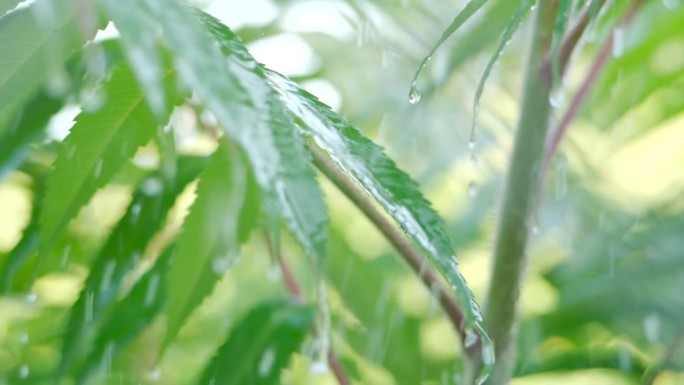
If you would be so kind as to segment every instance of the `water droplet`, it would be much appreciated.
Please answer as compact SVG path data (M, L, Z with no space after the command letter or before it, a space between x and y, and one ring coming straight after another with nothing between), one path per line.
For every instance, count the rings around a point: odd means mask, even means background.
M556 160L555 190L556 200L562 200L565 196L567 192L567 158L563 154L559 154Z
M71 250L71 244L67 244L64 249L60 262L60 263L62 267L66 267L69 261L70 254Z
M71 85L71 81L67 73L63 70L57 70L52 73L48 78L45 85L46 91L49 95L54 96L61 96L65 94L69 89Z
M476 141L474 137L475 136L471 134L471 137L468 143L468 147L470 151L474 151L476 147Z
M612 53L615 58L618 58L622 56L624 51L624 28L621 26L614 28L613 34L613 38Z
M153 274L150 278L149 284L146 291L145 296L144 303L146 307L152 306L157 295L158 290L160 281L160 277L159 274Z
M93 319L94 296L94 293L91 291L90 291L86 293L85 308L85 315L84 313L86 323L90 323Z
M133 224L137 222L139 215L141 211L142 207L140 203L136 203L131 206L130 213L130 220L131 224Z
M531 231L533 236L534 234L535 236L539 234L540 232L539 226L535 225L533 225Z
M21 335L20 333L19 339L20 343L24 345L28 344L29 340L29 335L26 333L22 333Z
M141 189L143 193L149 196L154 196L158 195L162 192L163 188L163 183L159 178L155 177L149 177L144 180L141 185Z
M328 364L327 357L330 347L330 311L327 294L327 290L324 279L319 273L316 286L317 296L317 309L316 334L312 343L312 356L310 368L311 373L321 375L327 373L328 369Z
M82 89L79 94L79 98L81 103L81 108L85 111L89 112L93 112L97 111L101 109L105 103L105 93L98 87L95 86Z
M413 83L410 88L409 94L408 95L408 99L411 104L415 104L419 102L421 98L421 94L417 87L415 83Z
M558 108L562 106L564 102L564 91L563 87L558 86L553 89L549 94L549 104L554 108Z
M653 343L657 342L660 338L661 327L661 323L659 315L655 313L653 313L644 318L643 323L644 333L646 337L649 342Z
M279 265L276 260L272 263L270 263L268 268L266 272L267 277L271 282L275 282L279 281L282 277L282 272Z
M675 10L680 4L680 0L662 0L663 5L668 9L671 10Z
M479 187L477 183L478 182L470 181L467 188L468 194L469 197L473 198L477 196Z
M28 365L27 364L23 364L19 369L19 378L24 379L28 378L28 377L30 373L30 369Z
M481 339L481 343L482 361L483 366L479 375L476 380L476 385L482 385L488 378L492 372L494 368L495 360L495 355L494 346L492 342L479 324L476 324L476 328L478 329Z
M31 292L26 295L26 301L29 303L36 303L38 298L36 294L32 292Z
M272 347L268 347L264 352L259 362L258 369L258 373L260 377L267 377L271 372L275 361L276 355L275 349Z
M149 379L153 382L158 382L161 378L161 370L158 368L154 368L149 374Z
M478 336L476 332L472 329L466 329L465 332L464 343L463 341L464 345L465 348L469 348L475 345L475 344L478 340Z
M226 273L226 272L230 267L232 263L233 259L229 254L228 255L216 257L212 259L212 270L216 275L221 276Z
M103 163L103 159L99 159L96 163L94 170L94 175L97 179L100 175L102 170Z
M115 268L116 268L116 262L113 260L109 260L106 264L104 270L102 281L100 287L100 291L104 291L109 289Z
M632 368L632 360L629 349L625 346L621 346L618 350L618 365L620 369L624 372L630 372Z

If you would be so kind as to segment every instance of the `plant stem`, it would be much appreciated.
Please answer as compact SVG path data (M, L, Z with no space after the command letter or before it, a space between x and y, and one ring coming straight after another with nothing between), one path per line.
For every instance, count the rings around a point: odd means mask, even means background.
M305 300L304 295L294 275L288 265L282 253L282 251L278 246L278 250L274 250L273 244L269 235L268 232L265 232L267 246L271 255L276 257L283 276L285 285L291 297L297 301L302 302ZM328 364L332 371L339 385L351 385L351 382L344 368L333 351L331 346L327 353L327 358Z
M536 23L534 27L523 92L521 115L516 134L506 185L493 254L493 270L490 277L490 284L485 303L485 327L494 342L496 362L494 370L486 384L507 384L511 376L515 360L515 336L517 305L526 259L526 247L530 214L534 205L534 201L551 109L549 101L550 86L542 71L544 60L551 46L558 0L539 0L537 8Z
M314 144L309 142L308 146L314 158L314 165L344 194L351 200L354 204L375 226L395 248L403 259L418 276L431 293L436 296L453 326L460 336L462 347L465 336L465 331L463 327L465 319L462 311L434 272L430 269L429 265L422 255L415 249L402 231L397 228L369 197L357 183L348 176L321 150ZM468 357L481 357L481 345L479 341L468 348L464 347L464 351Z

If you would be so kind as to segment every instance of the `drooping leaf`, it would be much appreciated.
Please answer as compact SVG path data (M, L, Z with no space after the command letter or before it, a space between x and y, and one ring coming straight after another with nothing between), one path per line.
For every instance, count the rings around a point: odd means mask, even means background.
M70 0L38 0L28 7L9 13L0 19L0 50L4 58L0 62L0 130L7 118L13 116L18 110L38 89L47 79L50 91L59 93L69 81L61 68L69 57L82 47L88 39L93 38L96 31L81 28L77 18L83 16L87 4ZM41 20L40 15L44 16Z
M41 254L44 258L49 252L53 244L68 223L89 200L97 189L105 185L128 159L134 155L137 148L148 142L157 133L157 123L131 70L123 65L114 69L110 79L103 86L106 103L97 111L80 113L69 135L66 139L54 164L54 170L49 179L44 203L45 209L42 214ZM169 87L169 98L174 103L178 103L182 100L180 95L172 93L173 87ZM173 84L173 70L167 69L164 75L164 81Z
M194 90L206 108L214 114L219 124L245 151L254 171L255 178L263 191L266 204L278 213L309 255L321 260L325 254L326 227L327 217L321 191L316 182L303 141L294 129L290 117L285 113L274 92L268 85L262 70L257 66L243 47L229 30L214 18L203 16L203 26L188 9L175 1L145 0L150 12L158 22L181 78L188 87ZM214 39L209 38L205 25L211 30Z
M282 300L274 300L257 306L248 313L245 318L234 327L231 331L227 340L219 349L204 372L198 384L265 385L279 383L280 371L288 364L291 354L297 350L313 325L314 311L309 307Z
M59 111L63 105L62 101L51 97L41 92L13 119L14 121L9 128L3 132L0 129L0 181L23 162L29 150L29 146L41 137L51 117Z
M145 10L145 4L140 0L121 1L115 0L100 0L107 13L121 33L126 55L130 64L133 68L147 100L153 111L163 121L168 111L165 92L165 70L158 47L155 42L156 35L150 27L154 22Z
M79 374L78 384L86 383L89 376L102 362L105 357L111 358L118 353L146 327L152 322L161 311L168 295L166 290L167 286L167 274L169 262L172 256L174 248L170 245L159 257L152 268L145 273L132 288L128 295L113 306L101 324L91 350L84 365Z
M488 0L470 0L466 5L454 18L450 24L434 45L428 54L421 62L413 77L411 85L411 92L409 95L409 99L415 102L420 99L420 95L416 89L416 83L420 74L439 47L452 35L485 4Z
M153 173L142 180L125 214L112 232L93 264L77 302L72 306L68 323L66 327L60 367L61 372L67 369L79 351L82 342L87 336L90 329L101 317L103 313L115 299L123 278L138 262L151 238L162 226L168 211L174 203L177 197L189 183L197 177L207 162L203 157L181 157L178 161L178 172L173 179L165 178L163 172L159 171Z
M470 143L474 144L476 139L476 128L480 105L480 100L484 91L484 87L489 76L494 67L505 48L520 25L522 21L527 14L533 4L533 0L524 0L523 2L511 18L502 35L494 54L492 55L478 84L475 94L473 105L473 121L470 138Z
M198 307L238 256L242 239L239 234L249 232L250 218L256 217L258 212L254 206L245 205L246 196L255 193L250 189L246 167L236 146L229 146L224 142L216 150L199 183L197 191L197 197L184 224L183 232L177 242L177 250L169 275L169 285L175 291L166 309L167 319L167 333L165 346L172 341L190 314Z
M465 315L468 327L481 321L481 316L472 294L456 266L453 247L442 220L425 199L420 191L417 183L404 172L376 145L345 119L320 102L313 96L282 75L269 71L268 74L274 88L278 90L285 105L304 125L304 133L311 136L319 147L326 151L337 164L372 196L401 227L405 233L423 249L444 277L449 281L456 293Z

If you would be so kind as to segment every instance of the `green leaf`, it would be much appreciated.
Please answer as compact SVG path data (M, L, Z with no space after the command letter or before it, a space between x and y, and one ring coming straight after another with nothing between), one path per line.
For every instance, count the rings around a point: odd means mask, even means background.
M84 31L78 21L78 17L83 17L84 5L72 0L38 0L29 7L12 12L0 18L0 50L4 58L0 62L0 123L6 123L7 117L13 116L20 107L25 104L44 82L48 80L48 89L59 94L70 81L61 67L72 54L83 47L87 40L94 37L95 30Z
M82 342L90 328L100 319L102 314L115 299L124 276L138 263L149 241L164 223L167 214L177 197L190 182L195 179L206 164L206 159L195 157L181 157L178 161L178 174L172 179L165 178L162 171L154 172L143 179L134 195L126 213L112 232L93 264L77 302L72 306L68 323L66 327L60 367L61 372L67 369L75 357Z
M276 300L259 305L251 310L243 320L234 327L225 343L221 346L204 372L198 384L264 385L280 383L280 371L288 364L291 354L298 349L313 325L314 313L311 308L283 300Z
M120 32L124 45L126 57L134 70L138 80L153 111L161 118L165 117L168 112L164 87L165 69L155 41L156 34L148 27L154 23L146 11L143 2L139 0L120 1L116 0L100 0L104 8Z
M198 185L196 200L191 208L177 243L177 250L169 275L169 287L175 291L166 309L167 319L167 333L165 345L170 343L193 311L211 291L218 280L235 261L239 254L241 241L240 232L247 233L252 222L246 218L255 218L258 212L254 206L245 205L246 197L250 195L247 171L237 147L232 147L223 142L215 152Z
M481 321L481 315L472 293L457 268L457 262L453 254L453 246L445 228L444 222L424 198L417 183L401 170L396 165L382 150L345 119L320 102L313 96L282 75L269 71L269 77L274 87L278 90L285 105L305 126L304 133L311 136L319 147L328 153L334 162L365 189L401 227L406 234L422 247L433 263L452 286L456 293L465 315L468 328Z
M476 138L476 128L480 105L480 100L483 93L485 84L490 74L502 53L516 31L532 6L533 2L532 0L525 0L523 2L511 18L502 35L494 54L492 55L478 84L474 98L473 109L473 121L470 138L470 143L474 145Z
M22 236L19 242L10 252L0 274L0 292L7 293L12 290L14 278L17 272L36 251L39 245L39 226L37 208L34 208L34 212L28 225L23 231Z
M194 90L207 109L215 115L219 124L245 151L254 171L255 178L263 191L268 209L278 212L288 227L310 256L322 260L325 254L326 228L327 217L322 194L309 163L310 158L301 139L272 89L268 86L263 73L229 29L208 15L200 16L214 37L215 42L208 36L206 28L200 23L190 9L179 5L177 1L144 0L158 22L165 42L172 54L180 76L186 85ZM223 54L216 46L218 42Z
M147 143L157 133L157 123L131 70L125 66L115 68L108 82L102 86L107 101L100 110L92 112L83 112L76 118L76 122L61 148L48 182L42 219L41 246L41 254L44 258L50 251L54 243L70 221L89 200L97 189L105 185L129 158L135 154L137 148ZM173 73L172 69L167 69L164 75L164 80L172 84ZM180 96L173 96L173 102L178 103L182 100Z
M417 80L420 74L439 47L465 23L472 16L488 1L486 0L470 0L466 5L454 18L451 23L443 33L427 55L424 57L414 75L411 85L411 92L409 95L410 100L414 100L416 101L420 98L420 94L411 94L417 92L416 85Z
M92 349L88 355L87 360L79 374L78 384L85 383L92 371L98 367L106 356L113 357L127 344L132 340L146 327L152 322L161 311L167 297L167 272L170 259L174 249L170 245L157 260L152 268L145 273L133 287L127 296L113 306L107 316L100 325L98 334L94 341Z
M14 121L6 132L0 132L0 181L10 172L17 168L24 160L29 150L29 146L43 136L44 130L52 117L55 114L62 108L63 104L61 100L55 99L50 97L41 91L14 119Z

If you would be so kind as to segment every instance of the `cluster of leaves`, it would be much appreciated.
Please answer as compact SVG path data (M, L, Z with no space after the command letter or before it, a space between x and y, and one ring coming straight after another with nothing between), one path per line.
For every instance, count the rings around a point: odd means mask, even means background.
M310 338L327 338L327 310L288 299L281 287L261 282L253 272L230 274L241 254L253 256L255 229L260 226L269 234L267 243L274 255L290 238L280 239L280 226L285 226L307 258L301 275L315 279L311 286L331 286L342 296L342 306L333 301L335 347L350 377L359 383L447 383L461 374L460 363L426 354L425 330L437 316L430 310L411 312L395 294L405 282L406 270L391 251L371 260L348 240L348 230L330 217L311 160L322 154L339 168L336 172L359 185L390 216L451 286L465 317L464 330L480 329L481 318L472 294L456 268L451 238L462 251L491 238L484 228L501 188L498 165L480 160L486 176L467 210L445 226L409 176L357 128L286 77L257 63L234 32L207 14L174 1L40 0L17 7L19 0L0 0L0 173L0 178L25 186L32 202L30 216L16 245L0 257L0 327L12 329L0 346L0 383L102 382L225 383L298 383L292 375L301 364L300 352L328 346ZM533 241L531 278L543 281L558 297L552 307L521 320L516 376L603 368L634 381L652 382L661 370L682 371L679 347L682 337L681 200L675 195L653 205L646 214L625 209L594 192L580 179L566 180L568 169L549 176L565 198L542 205L543 236L561 232L567 258L538 269L533 266L545 252L542 241ZM479 122L480 99L488 101L484 86L513 37L534 6L535 1L472 0L461 10L422 1L418 13L408 13L392 2L348 0L349 8L359 21L383 14L381 50L396 53L416 42L391 32L410 26L444 24L443 15L457 13L416 72L410 99L424 98L417 110L406 111L406 85L387 75L390 70L326 59L326 72L382 82L347 110L368 127L397 126L389 135L403 165L410 166L416 131L429 127L436 134L426 146L432 156L417 156L419 180L430 181L448 171L453 161L468 156L468 145L455 149L445 137L454 133L447 113L466 117L458 122L483 126L476 146L483 153L498 140L485 129L496 107ZM586 51L593 55L594 45L614 33L624 45L604 68L579 117L605 131L628 117L633 120L632 141L684 109L682 96L670 85L682 83L683 65L661 63L682 41L684 10L673 1L645 2L631 28L621 30L619 18L633 2L561 0L555 23L551 62L553 87L568 95L572 87L562 86L563 54L561 43L587 9ZM100 237L84 236L77 217L100 191L123 186L126 204ZM65 303L49 303L39 284L65 276L83 279L82 288ZM197 134L211 144L198 152L177 144L187 127L173 114L190 109L197 118ZM74 104L81 109L65 141L49 141L49 122ZM350 48L349 61L369 47L344 46L329 36L314 33L305 36L318 52L332 56ZM487 60L469 94L455 81L461 68L483 53ZM434 72L432 85L417 77L453 34L458 42L442 55L442 72ZM249 292L229 307L219 305L221 315L198 321L212 306L212 291L223 297ZM102 41L93 37L111 21L121 37ZM241 31L247 39L278 29L277 20L257 31ZM158 161L154 167L140 167L140 159L151 152ZM189 196L195 199L181 224L177 218ZM428 27L416 34L428 37L436 32ZM418 60L407 60L405 78ZM343 91L358 81L341 82ZM578 149L571 158L586 158ZM518 82L504 73L502 81Z
M3 176L18 168L34 178L35 206L20 243L7 255L2 277L4 291L30 293L34 278L71 268L60 262L69 224L100 188L115 182L141 147L153 142L159 154L159 168L133 177L135 187L128 207L101 247L82 262L91 266L77 300L70 310L62 338L61 358L57 367L31 376L71 377L82 384L163 313L167 328L160 352L173 343L184 324L240 254L240 247L260 221L276 234L282 221L310 258L315 277L323 275L328 237L326 207L313 171L307 146L317 146L379 203L452 284L465 313L465 327L474 328L482 321L470 291L455 266L452 246L440 217L433 211L412 180L355 127L286 78L257 64L234 33L209 15L174 1L147 0L138 2L43 0L8 12L0 19L1 49L11 54L0 66L2 113ZM280 301L256 306L233 331L201 376L203 383L273 383L312 327L314 318L311 307ZM174 108L188 103L211 114L218 124L205 130L215 137L216 149L208 156L178 154L174 141L174 125L169 119ZM65 104L76 102L82 107L66 139L45 159L33 159L28 148L45 137L45 125ZM196 197L178 235L164 240L163 252L150 253L151 242L162 229L180 194L197 178ZM109 22L113 21L122 37L112 41L93 41L96 32ZM13 375L20 379L28 377L27 367L18 364Z

